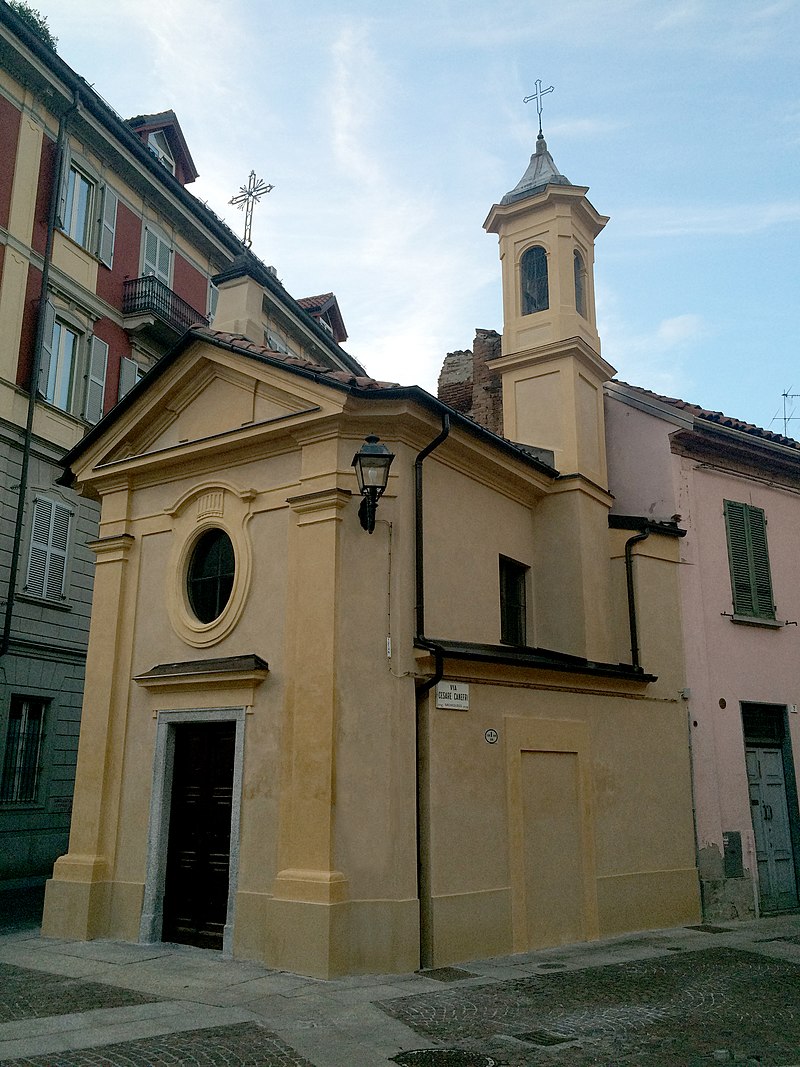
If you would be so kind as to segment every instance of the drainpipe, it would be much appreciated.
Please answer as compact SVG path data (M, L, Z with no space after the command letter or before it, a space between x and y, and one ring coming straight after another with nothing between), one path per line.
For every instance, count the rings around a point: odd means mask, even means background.
M424 548L423 509L423 472L422 465L425 458L441 445L450 433L450 414L445 412L442 416L442 429L438 436L423 449L416 458L414 467L415 489L415 577L416 589L415 618L415 644L420 644L432 650L437 657L437 671L441 666L441 651L425 637ZM434 679L430 679L421 686L418 693L423 695L442 678L440 672L438 678L434 673Z
M8 589L2 636L0 640L0 657L5 656L9 650L17 580L21 551L22 532L33 436L33 425L40 375L44 328L51 262L58 203L63 176L68 120L79 107L79 96L76 91L73 95L73 102L60 116L56 146L56 163L48 213L47 227L37 325L30 376L28 386L29 396L23 441L20 480L17 498L16 514L8 583Z
M443 675L443 656L441 648L425 637L423 524L423 475L422 466L424 459L443 443L450 431L450 418L448 412L442 415L442 431L417 455L414 467L415 489L415 576L416 592L415 615L415 646L422 646L431 650L435 656L433 676L422 684L416 691L416 725L415 742L417 887L419 906L420 967L425 968L432 965L431 940L432 921L430 897L430 874L427 848L423 846L423 831L427 842L427 831L430 825L430 808L428 788L428 733L424 728L423 711L429 690L437 684Z
M635 592L633 576L633 546L649 537L650 531L648 527L643 531L629 538L625 545L625 559L628 605L631 645L631 664L634 670L641 671L636 605Z

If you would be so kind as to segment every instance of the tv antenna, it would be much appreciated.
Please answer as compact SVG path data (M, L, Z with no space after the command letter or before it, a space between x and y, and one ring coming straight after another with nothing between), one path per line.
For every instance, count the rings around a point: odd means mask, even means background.
M787 413L787 399L800 399L800 394L793 393L787 390L781 394L783 399L783 413L784 437L788 437L788 423L791 421L798 421L799 417ZM792 412L795 410L792 407Z

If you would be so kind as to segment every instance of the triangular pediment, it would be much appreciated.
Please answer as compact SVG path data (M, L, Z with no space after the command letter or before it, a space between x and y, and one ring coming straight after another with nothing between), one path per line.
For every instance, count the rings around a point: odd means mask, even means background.
M80 479L99 467L119 466L127 460L160 459L173 452L212 447L222 448L245 435L251 438L288 431L302 422L341 412L346 394L317 380L277 365L272 365L198 341L188 347L158 379L140 393L125 413L117 418L72 468Z

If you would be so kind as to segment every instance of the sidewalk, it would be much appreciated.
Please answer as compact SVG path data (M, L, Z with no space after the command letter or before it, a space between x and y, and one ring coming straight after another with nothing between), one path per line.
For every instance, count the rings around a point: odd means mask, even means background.
M6 900L0 901L0 1062L53 1067L180 1064L275 1067L529 1067L711 1067L722 1062L764 1067L800 1067L800 916L661 931L466 964L418 974L354 977L325 982L269 970L259 964L222 959L218 953L171 945L138 945L116 942L67 942L40 938L35 911L10 917Z

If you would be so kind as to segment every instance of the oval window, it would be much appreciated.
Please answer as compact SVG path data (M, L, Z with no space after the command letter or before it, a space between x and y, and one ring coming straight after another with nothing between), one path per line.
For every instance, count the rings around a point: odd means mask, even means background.
M210 623L221 615L231 596L235 570L235 555L230 537L221 529L213 529L202 533L191 554L187 576L187 593L192 610L201 623Z

